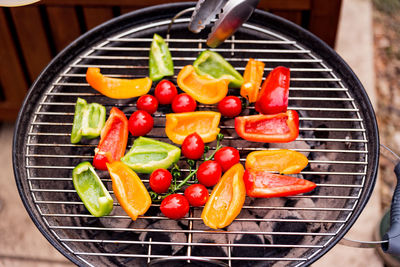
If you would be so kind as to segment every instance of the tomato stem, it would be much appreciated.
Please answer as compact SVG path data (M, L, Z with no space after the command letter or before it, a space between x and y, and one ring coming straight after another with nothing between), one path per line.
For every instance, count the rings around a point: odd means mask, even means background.
M161 195L156 193L152 191L150 193L151 199L152 197L153 202L159 202L163 200L163 199L181 189L184 185L188 185L188 181L197 173L198 169L196 162L196 161L192 160L188 160L187 162L189 166L189 173L177 186L177 178L181 177L181 172L177 164L176 163L172 169L171 168L171 173L173 177L173 184L170 188L169 192L167 194ZM223 133L217 135L216 147L212 154L205 158L205 154L209 151L208 150L204 152L203 157L202 156L204 162L205 161L212 160L215 154L218 150L222 148L221 140L222 141L224 137ZM194 181L197 181L196 177ZM196 168L197 169L193 169L195 166Z

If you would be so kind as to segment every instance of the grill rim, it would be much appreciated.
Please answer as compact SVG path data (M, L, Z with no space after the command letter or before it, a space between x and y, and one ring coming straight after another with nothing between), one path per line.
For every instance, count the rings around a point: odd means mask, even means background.
M20 178L26 178L24 167L19 165L25 161L27 133L22 131L25 125L29 125L32 115L28 111L32 111L35 107L49 83L66 67L65 63L74 60L78 54L97 43L112 35L146 22L172 18L175 14L186 8L191 7L196 3L189 2L166 4L148 7L117 17L102 24L82 35L67 46L53 59L41 73L30 88L17 117L13 139L13 165L14 175L18 191L27 212L38 229L55 248L77 266L86 266L88 262L69 251L46 225L43 218L38 212L32 196L27 190L28 186L25 180ZM248 21L260 25L265 25L265 21L269 21L268 28L281 34L288 36L296 41L301 40L300 44L305 45L331 66L335 66L334 70L348 86L357 102L362 108L359 112L362 116L366 131L365 132L368 141L368 161L365 184L357 205L347 222L328 245L319 251L303 264L307 266L313 263L330 250L348 231L353 225L361 213L368 201L374 188L376 180L379 160L379 133L374 110L366 92L356 75L343 59L330 47L312 33L289 21L261 10L256 10Z

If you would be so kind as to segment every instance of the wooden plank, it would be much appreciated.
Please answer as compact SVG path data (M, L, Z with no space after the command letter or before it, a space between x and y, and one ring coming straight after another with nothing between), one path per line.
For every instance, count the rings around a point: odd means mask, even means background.
M129 6L131 7L121 7L120 10L121 14L125 14L138 9L139 8L141 7L133 7Z
M300 11L289 11L275 10L271 10L271 14L272 13L278 16L282 17L299 25L301 25L302 17L302 12Z
M43 68L49 63L52 57L50 48L40 14L38 7L30 6L23 7L19 7L10 9L16 29L27 68L31 81L34 81Z
M258 5L257 7L261 9L267 10L271 9L282 10L309 10L311 7L311 0L283 0L285 1L279 0L261 0Z
M141 3L136 1L128 0L65 0L41 0L40 4L51 5L58 5L56 6L65 5L74 5L97 6L132 6L141 7L176 2L187 2L187 0L174 0L170 1L166 0L146 0ZM283 9L296 10L309 10L311 6L311 0L261 0L259 4L259 8L266 9L278 9L285 10Z
M342 0L332 0L328 1L324 0L312 0L312 8L310 14L310 20L308 29L332 47L334 47L336 38L341 5Z
M22 105L22 100L21 103L14 103L10 102L6 101L8 102L0 102L0 121L4 121L13 122L17 120L19 110Z
M83 11L85 19L85 23L88 30L93 28L104 22L113 18L113 12L112 7L83 7Z
M61 51L64 48L71 42L81 35L82 31L81 31L75 9L74 7L47 7L46 9L47 11L52 35L57 52Z
M0 120L12 120L16 118L20 106L24 98L28 88L28 84L27 84L13 39L9 28L7 24L5 13L4 14L5 8L0 8L0 34L1 38L0 47L0 82L3 92L5 100L0 102Z

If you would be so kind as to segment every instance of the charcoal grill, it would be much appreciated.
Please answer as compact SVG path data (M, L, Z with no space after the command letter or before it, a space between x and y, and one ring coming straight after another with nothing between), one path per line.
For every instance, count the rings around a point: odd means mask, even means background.
M253 57L266 63L266 72L280 65L291 68L289 109L297 110L300 116L300 134L296 141L288 144L264 144L244 141L237 136L231 119L223 118L220 125L221 131L225 136L223 144L239 148L242 164L250 151L272 148L288 148L307 154L310 164L300 175L318 184L317 189L310 193L291 197L265 200L247 199L240 215L228 228L217 231L205 227L200 218L201 208L191 208L189 215L177 222L165 218L159 211L159 205L154 204L146 214L133 222L115 201L112 215L97 219L87 212L74 189L71 177L72 170L79 162L92 160L98 140L86 140L78 144L70 144L70 135L76 98L81 97L89 101L104 104L108 111L116 105L128 116L135 110L135 99L113 100L100 95L86 83L85 72L88 67L98 67L109 77L132 78L147 76L149 47L154 33L167 37L167 30L173 16L184 9L192 7L194 3L178 3L151 7L120 16L90 31L72 43L49 64L30 89L19 115L15 131L13 147L13 164L18 189L27 211L38 228L53 246L74 263L80 266L164 265L185 266L190 264L236 266L301 266L310 264L322 256L342 238L358 217L369 198L375 183L379 153L379 138L374 112L364 88L349 67L334 51L312 34L281 18L259 10L226 42L214 50L223 55L239 72L243 72L248 59ZM175 75L184 66L193 62L200 51L206 49L206 35L210 29L205 29L203 34L194 34L188 31L189 15L184 15L174 21L167 39L175 65ZM161 106L155 115L155 126L148 136L170 143L164 132L165 114L172 111L168 106ZM111 180L106 172L98 171L107 189L111 190ZM215 106L199 105L197 110L216 110ZM255 114L254 108L249 107L241 114ZM144 183L148 186L148 176L141 174ZM239 95L238 90L230 89L229 94ZM181 163L184 173L189 170ZM127 144L132 145L133 137ZM176 82L176 75L171 79Z

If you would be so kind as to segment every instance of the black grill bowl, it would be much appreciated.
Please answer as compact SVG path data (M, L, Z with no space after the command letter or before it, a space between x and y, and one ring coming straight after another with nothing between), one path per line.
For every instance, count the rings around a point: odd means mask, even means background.
M13 167L19 193L28 212L35 224L52 245L78 266L142 265L158 261L162 264L176 266L178 257L200 257L209 260L198 265L211 264L216 261L233 266L289 266L308 265L317 260L338 242L350 228L364 208L374 187L378 165L379 139L375 114L364 88L347 64L328 46L309 32L290 22L257 9L249 20L234 36L216 49L242 73L249 57L266 61L266 73L276 66L283 65L291 68L291 81L289 108L297 110L300 116L300 137L293 143L276 145L249 142L239 139L233 128L233 119L222 118L220 131L225 135L224 144L239 148L243 164L248 153L254 150L279 147L294 149L309 155L310 164L300 175L318 184L317 189L305 195L261 201L248 198L240 216L225 231L211 232L199 218L201 208L192 208L189 216L177 222L165 219L156 204L143 216L133 223L116 202L113 215L103 218L94 218L87 212L74 191L71 176L72 168L85 159L91 162L98 140L84 141L77 145L70 144L69 137L73 120L74 106L77 96L105 105L108 111L116 105L128 116L135 110L136 99L112 100L98 94L86 84L84 75L88 66L100 66L104 74L132 78L148 75L147 58L152 35L156 33L166 37L169 20L180 11L193 6L193 3L176 3L146 8L121 16L101 25L78 38L53 59L32 86L19 113L13 140ZM199 52L206 49L205 41L208 27L198 36L187 31L188 17L183 17L173 24L168 41L175 65L175 76L182 66L191 64ZM169 142L164 133L165 114L171 112L170 106L162 106L155 115L156 126L148 136ZM111 191L111 182L107 172L98 172L107 187ZM199 110L216 110L215 106L199 105ZM241 114L255 114L254 108L248 108ZM147 186L148 176L140 175ZM230 89L229 94L238 95L238 91ZM183 258L182 266L190 264ZM127 144L132 145L132 137Z

